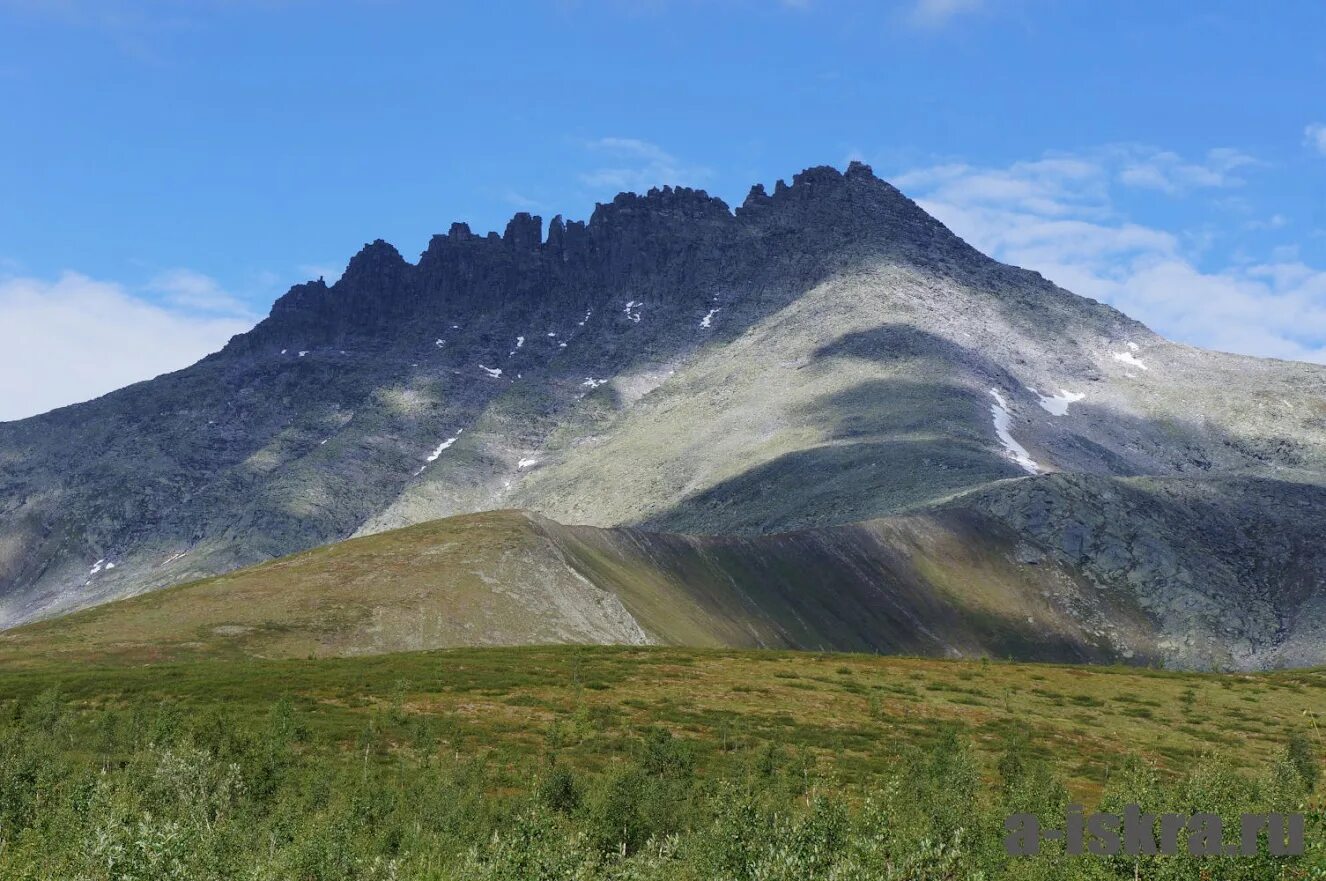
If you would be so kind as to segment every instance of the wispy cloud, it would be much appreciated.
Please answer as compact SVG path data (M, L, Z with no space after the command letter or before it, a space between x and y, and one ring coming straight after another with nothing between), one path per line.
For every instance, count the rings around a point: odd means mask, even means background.
M984 5L984 0L915 0L908 13L908 19L917 27L932 28L942 27L958 16L978 10Z
M617 137L605 137L586 143L587 150L607 163L580 175L581 182L591 188L599 190L643 192L654 186L669 185L697 186L712 176L712 172L704 167L687 165L658 145L640 139Z
M1159 151L1142 148L1121 148L1129 153L1118 179L1126 185L1157 190L1171 194L1176 194L1200 188L1220 188L1241 186L1245 182L1235 173L1240 169L1256 166L1261 163L1249 155L1230 148L1211 149L1202 161L1187 161L1177 154L1169 151Z
M252 321L232 316L200 315L196 310L158 305L133 294L120 285L69 272L52 281L28 277L0 278L0 420L18 419L104 394L117 388L183 367L222 346L231 336L252 327Z
M313 5L307 0L155 0L151 3L144 0L0 0L0 11L46 21L62 26L98 32L125 54L142 62L160 63L163 52L176 36L206 28L219 15L237 11L258 13L275 11L302 4Z
M238 298L224 290L218 281L209 276L189 269L178 268L159 273L149 282L146 290L161 295L166 303L187 310L244 318L253 317L250 308Z
M1202 236L1144 225L1120 214L1111 198L1113 187L1138 185L1123 175L1136 151L1110 147L1082 155L1057 155L1000 168L948 164L916 169L895 179L928 210L974 246L1006 262L1038 270L1069 290L1110 303L1175 340L1215 349L1256 355L1326 362L1326 271L1303 264L1292 250L1275 249L1262 261L1247 261L1210 269L1199 266ZM1175 186L1158 189L1174 193L1186 187L1231 185L1223 176L1247 164L1236 154L1222 152L1197 164L1157 151L1151 157ZM1212 175L1175 170L1201 166ZM1273 214L1270 227L1284 225Z
M543 203L513 189L508 188L503 192L501 197L504 202L518 209L526 211L532 211L541 210L545 207Z
M1326 123L1316 122L1310 124L1305 128L1304 135L1306 144L1321 154L1326 156Z

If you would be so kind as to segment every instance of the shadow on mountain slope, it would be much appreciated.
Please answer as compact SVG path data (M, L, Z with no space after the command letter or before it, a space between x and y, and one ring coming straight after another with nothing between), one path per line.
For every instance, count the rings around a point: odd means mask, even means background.
M524 512L505 511L455 517L335 544L208 580L155 592L0 633L0 658L74 658L98 662L145 662L215 655L282 657L353 655L457 646L545 643L658 643L693 646L857 651L947 657L994 657L1049 661L1105 662L1151 658L1146 618L1123 605L1103 612L1132 649L1123 649L1082 616L1082 605L1100 606L1053 566L1028 567L1013 560L1010 532L975 515L955 512L748 539L663 535L634 530L567 527Z

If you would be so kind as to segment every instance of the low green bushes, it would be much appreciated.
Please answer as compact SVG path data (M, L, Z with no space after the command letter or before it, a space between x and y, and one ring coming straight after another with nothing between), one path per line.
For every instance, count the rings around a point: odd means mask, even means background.
M353 740L321 738L308 713L279 700L265 717L230 717L221 709L184 713L171 703L74 707L51 690L8 706L0 723L0 878L84 881L429 879L433 881L592 881L598 879L677 881L937 881L1103 879L1326 879L1326 839L1320 807L1313 804L1321 760L1313 739L1291 737L1282 759L1255 776L1237 772L1216 756L1205 757L1180 777L1165 777L1139 759L1114 770L1099 803L1102 811L1136 803L1146 811L1215 812L1231 820L1241 812L1307 812L1309 852L1300 857L1073 857L1051 844L1037 857L1009 857L1003 848L1004 816L1027 812L1060 827L1070 797L1043 752L1021 737L1010 736L995 767L984 769L962 737L945 730L924 749L907 750L885 773L854 781L821 778L812 755L767 744L752 749L700 750L690 738L657 726L641 730L627 751L594 771L561 760L556 736L525 766L510 767L447 747L446 722L409 712L399 698L365 714L365 729ZM555 719L549 728L596 721Z

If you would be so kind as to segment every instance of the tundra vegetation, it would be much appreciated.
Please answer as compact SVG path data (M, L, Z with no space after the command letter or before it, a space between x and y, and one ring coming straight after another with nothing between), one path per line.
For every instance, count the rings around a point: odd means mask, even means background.
M563 647L476 649L312 661L211 659L139 666L32 662L0 668L0 877L8 879L190 879L696 879L912 879L1326 879L1319 720L1326 680L1320 670L1233 676L1155 670L806 654ZM1233 831L1244 812L1304 812L1308 852L1292 856L1222 857L1068 857L1051 842L1038 857L1008 857L1003 846L1005 816L1029 812L1058 827L1070 801L1112 813L1132 802L1149 812L1219 813Z

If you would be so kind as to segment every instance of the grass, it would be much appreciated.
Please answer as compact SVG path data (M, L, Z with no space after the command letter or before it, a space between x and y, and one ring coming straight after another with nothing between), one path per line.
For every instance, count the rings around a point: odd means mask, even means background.
M566 646L471 649L306 660L217 657L149 664L33 660L0 664L0 879L254 881L533 881L794 881L831 877L842 881L1220 879L1244 881L1319 877L1326 863L1317 788L1322 754L1314 725L1326 685L1323 671L1243 676L1180 674L1148 670L783 652ZM1135 863L1071 858L1052 845L1038 858L1011 858L1002 850L1003 818L1014 812L1061 818L1069 798L1111 812L1130 802L1158 811L1304 811L1311 849L1303 857L1155 858Z
M276 700L289 697L327 741L350 743L374 713L393 704L404 717L445 721L452 748L516 767L543 754L548 736L563 736L565 761L588 768L602 767L643 731L658 724L695 743L700 756L714 758L720 742L753 750L767 743L806 752L821 770L859 783L886 773L903 749L929 744L944 730L967 736L987 769L1011 732L1023 732L1051 758L1073 794L1091 800L1129 755L1140 755L1175 774L1204 753L1219 749L1235 767L1253 769L1273 760L1291 733L1309 731L1326 703L1326 671L1233 675L1178 673L1133 668L956 661L853 655L618 647L523 647L455 650L318 660L221 658L142 665L91 665L54 662L0 666L0 700L24 700L55 687L79 708L123 707L138 699L176 704L187 715L220 706L242 718L261 719Z

